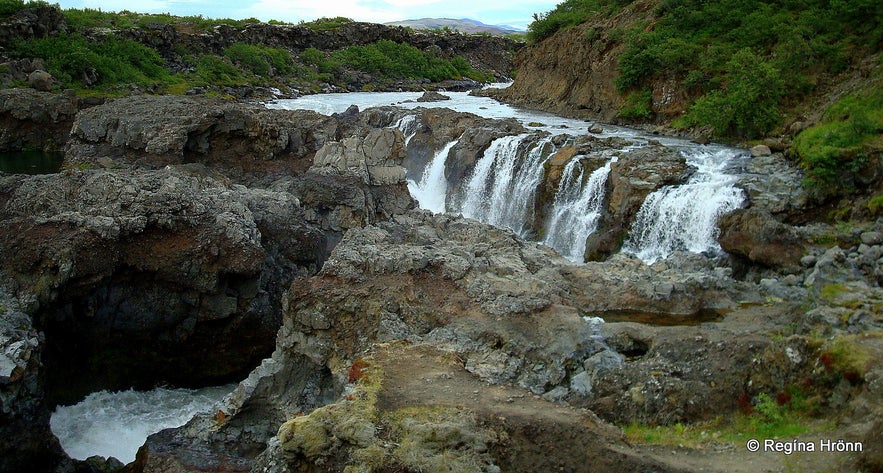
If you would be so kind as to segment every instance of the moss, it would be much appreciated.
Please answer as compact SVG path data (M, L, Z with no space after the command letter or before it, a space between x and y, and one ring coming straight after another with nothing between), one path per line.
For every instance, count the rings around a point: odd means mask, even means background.
M376 405L378 394L382 386L382 371L368 360L358 359L359 374L349 394L337 403L319 408L308 414L287 421L279 429L278 438L284 451L320 464L334 458L346 473L357 473L388 470L480 472L489 464L488 445L498 439L493 431L481 428L470 413L457 409L433 406L401 409L380 413ZM340 371L349 376L350 367Z

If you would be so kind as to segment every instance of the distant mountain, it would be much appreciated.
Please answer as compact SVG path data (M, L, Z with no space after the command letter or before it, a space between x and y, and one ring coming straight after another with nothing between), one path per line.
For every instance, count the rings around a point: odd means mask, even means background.
M387 25L398 26L405 26L422 30L431 30L447 28L465 33L487 33L497 35L503 35L524 33L524 30L509 26L503 25L489 25L476 20L468 19L432 18L422 18L420 19L406 20L386 23Z

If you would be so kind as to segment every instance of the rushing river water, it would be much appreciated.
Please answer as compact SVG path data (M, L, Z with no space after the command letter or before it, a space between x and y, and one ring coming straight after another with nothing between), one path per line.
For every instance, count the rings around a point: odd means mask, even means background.
M607 164L587 174L580 162L585 156L576 155L567 164L549 216L540 228L535 228L534 206L537 190L544 178L544 166L556 149L551 143L551 135L584 135L595 124L545 113L522 110L486 97L471 96L464 92L445 93L451 100L423 103L415 101L422 95L418 92L360 93L314 95L288 100L279 100L266 105L271 108L311 110L328 115L343 112L352 105L364 108L392 105L408 109L442 107L490 118L516 118L531 132L500 138L491 144L456 194L444 174L446 160L456 141L451 142L437 152L415 180L409 181L409 189L422 208L437 212L454 212L487 223L511 229L523 237L537 239L575 262L582 262L587 237L596 231L603 208L607 178L617 153L610 153ZM649 264L677 251L718 252L716 220L719 216L740 206L744 200L743 192L735 187L737 177L731 173L744 150L717 145L700 145L681 139L657 136L622 127L604 125L600 136L625 138L630 143L618 151L623 152L645 145L651 140L678 150L696 171L689 181L681 185L667 186L648 196L629 232L622 251L638 256ZM416 119L407 115L395 125L406 136L406 145L414 135Z
M196 390L159 388L149 391L96 392L89 395L83 401L71 406L58 406L52 416L50 425L66 453L73 458L83 460L91 456L115 457L125 463L133 461L139 448L150 434L169 428L181 426L191 419L195 414L209 410L227 394L233 390L234 386L229 385Z

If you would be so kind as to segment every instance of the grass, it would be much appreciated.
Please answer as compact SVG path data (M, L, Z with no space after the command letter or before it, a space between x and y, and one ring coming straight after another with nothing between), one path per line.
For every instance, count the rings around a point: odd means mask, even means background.
M845 96L827 108L820 123L799 133L792 144L801 166L807 173L805 184L808 188L825 195L841 194L850 192L858 185L857 178L873 156L878 155L883 147L883 88L879 81L866 90Z
M539 42L553 35L559 31L582 23L591 17L597 15L610 16L631 1L629 0L567 0L557 5L553 10L540 14L533 14L534 21L528 27L526 38L531 43Z
M799 393L799 390L793 388L788 391L772 396L763 393L756 396L754 404L745 406L745 411L737 414L730 418L718 417L709 421L693 424L678 424L663 426L649 426L633 423L622 428L629 441L636 443L696 448L715 443L728 443L741 446L748 440L761 438L778 439L792 438L806 433L830 430L836 425L831 421L820 420L813 417L814 405Z

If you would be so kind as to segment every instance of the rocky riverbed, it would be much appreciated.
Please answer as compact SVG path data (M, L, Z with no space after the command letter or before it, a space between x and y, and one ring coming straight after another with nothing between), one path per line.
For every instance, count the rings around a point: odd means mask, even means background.
M720 218L720 243L729 255L680 253L649 265L615 249L645 195L690 173L682 158L654 143L621 153L608 187L608 208L593 263L576 264L511 232L451 214L437 215L416 208L406 186L407 171L425 165L437 149L460 137L445 175L466 177L495 138L525 132L520 124L438 109L417 111L418 130L408 143L395 125L408 111L388 107L327 116L198 98L135 96L72 112L63 172L44 176L0 175L0 298L0 471L114 471L113 462L76 463L65 456L48 427L51 408L96 390L171 384L191 387L230 381L241 383L216 411L150 437L127 471L482 471L606 471L728 471L752 464L747 452L707 448L679 457L626 441L616 424L685 425L737 414L764 398L800 387L845 440L865 442L862 454L836 455L834 470L880 469L881 404L883 222L858 222L847 228L794 220L807 204L799 190L799 173L778 155L751 160L737 184L751 197L746 207ZM600 152L620 144L585 138L563 145ZM764 469L785 469L784 459L765 457ZM855 362L836 358L845 351L864 354ZM18 127L21 137L33 136L28 127ZM556 178L553 159L545 178Z

